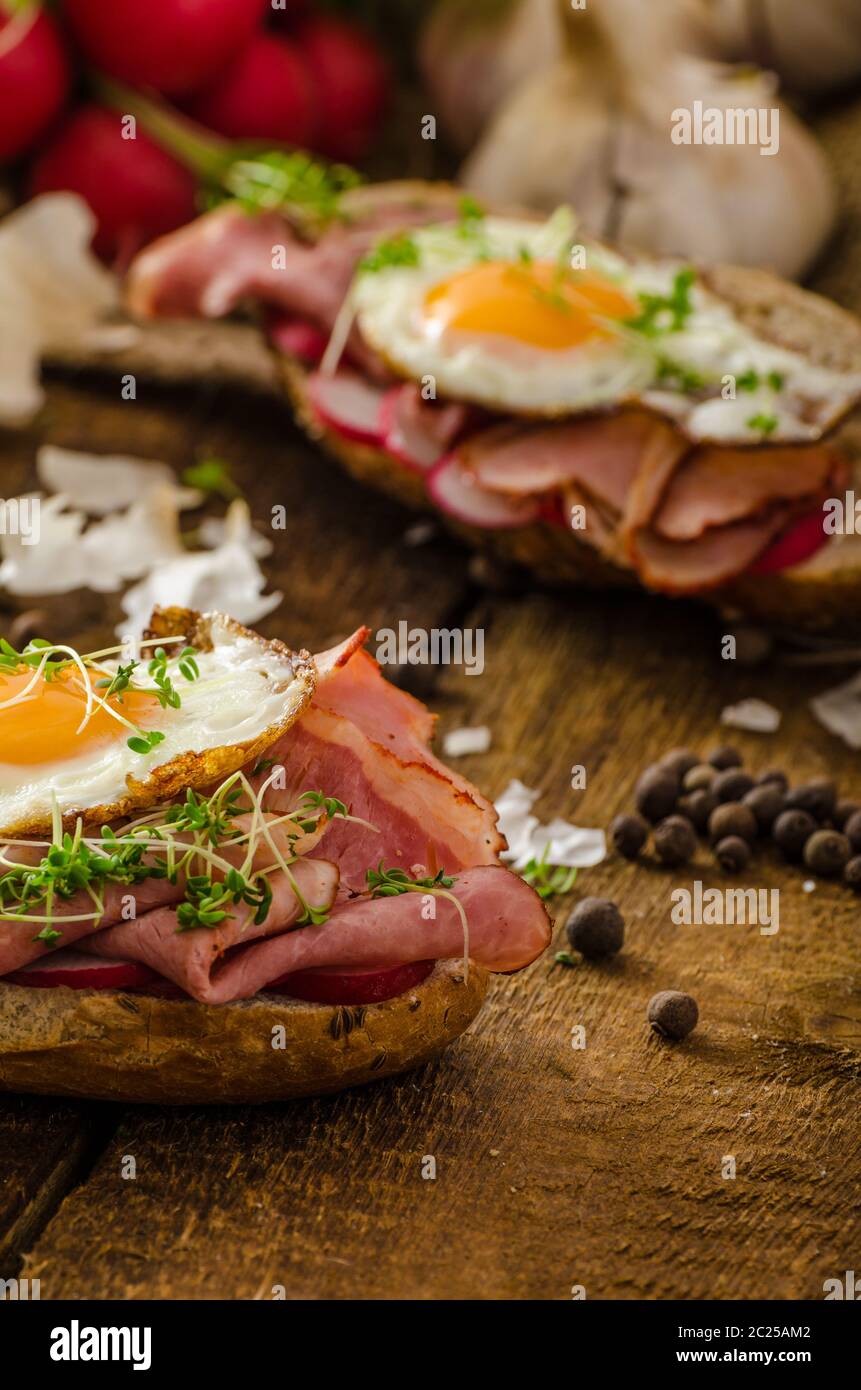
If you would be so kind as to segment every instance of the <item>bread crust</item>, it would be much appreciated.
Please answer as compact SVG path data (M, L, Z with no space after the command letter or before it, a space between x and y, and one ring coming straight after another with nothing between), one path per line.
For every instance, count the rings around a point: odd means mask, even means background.
M347 439L318 419L307 393L308 370L294 359L275 353L280 379L298 423L359 481L384 492L409 507L432 512L453 533L473 547L525 568L539 581L550 586L630 589L642 587L634 571L614 564L566 529L539 521L520 528L493 530L473 527L439 511L428 498L422 476L398 464L383 450ZM779 627L823 631L840 626L844 631L861 631L861 563L852 562L828 571L801 566L769 575L749 575L697 596L719 610ZM797 334L801 298L821 307L815 322L820 333L828 324L833 331L832 352L845 362L856 321L843 310L763 272L731 268L735 293L741 297L741 283L747 283L753 296L749 309L765 332L763 321L769 313L776 314L779 300L791 314ZM861 429L849 420L834 438L856 460L861 454ZM788 338L789 330L782 324L782 335ZM787 292L781 302L778 287ZM817 336L822 354L827 351Z
M310 1003L264 992L251 999L218 1006L119 991L24 987L0 981L0 1090L152 1104L232 1104L271 1102L339 1091L402 1072L433 1058L468 1027L481 1008L487 988L488 972L471 962L465 979L462 960L438 961L429 977L415 988L384 1002L369 1005L335 1006Z

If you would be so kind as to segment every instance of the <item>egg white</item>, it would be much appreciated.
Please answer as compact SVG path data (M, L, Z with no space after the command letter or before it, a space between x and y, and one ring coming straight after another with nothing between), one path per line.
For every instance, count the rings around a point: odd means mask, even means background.
M215 750L238 749L233 762L238 768L244 761L241 747L257 741L271 729L273 741L290 707L301 707L309 697L289 655L251 634L246 635L227 622L213 621L210 628L212 649L197 651L199 679L189 682L171 665L171 679L182 700L179 708L159 710L145 727L162 731L165 740L144 756L126 745L132 731L117 723L117 738L106 746L66 758L30 768L0 763L0 828L49 822L55 804L61 813L85 813L90 808L112 807L124 801L131 782L158 785L171 765L193 753L213 757ZM165 642L165 653L178 652L182 647ZM138 683L151 684L144 667Z
M487 216L468 228L451 223L423 228L411 234L419 264L359 270L350 295L362 336L398 374L420 382L431 378L440 397L467 401L510 414L562 417L614 405L638 403L671 417L691 439L721 443L806 442L819 438L861 394L861 373L842 373L814 365L802 354L763 339L742 323L732 306L695 281L689 292L690 311L681 329L649 336L623 324L614 325L614 337L590 340L570 349L544 349L499 334L443 331L422 309L430 289L485 259L517 262L526 257L558 265L575 243L575 222L569 209L560 209L546 224ZM596 242L582 241L584 268L615 283L635 301L644 294L668 296L684 263L621 255ZM701 381L695 388L666 374L667 359ZM758 379L753 391L732 384L753 371ZM767 381L774 373L781 379L777 389Z

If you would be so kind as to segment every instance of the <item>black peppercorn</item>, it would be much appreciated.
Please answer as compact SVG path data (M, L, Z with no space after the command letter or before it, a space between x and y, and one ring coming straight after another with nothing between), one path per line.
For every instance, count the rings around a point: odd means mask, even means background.
M788 777L782 770L778 769L770 768L758 775L756 779L756 785L762 785L773 784L777 785L784 791L788 790L789 782Z
M647 1018L654 1031L666 1038L680 1040L687 1036L695 1027L698 1021L698 1006L693 997L680 991L671 990L658 992L650 1000L647 1011Z
M658 821L671 814L675 808L679 790L679 784L676 775L666 768L650 767L641 776L636 786L635 797L637 809L646 819L652 822Z
M842 870L851 857L851 847L847 837L835 830L823 829L815 832L806 842L803 854L804 862L811 871L823 876L830 876Z
M673 866L688 862L696 851L697 843L696 835L693 825L685 816L673 815L658 823L654 831L654 845L657 856L666 865Z
M739 802L730 802L718 806L711 814L708 824L709 837L715 843L729 836L737 836L748 841L754 840L758 832L758 824L754 813L750 808Z
M710 789L720 802L739 802L752 789L754 784L752 776L742 769L730 768L718 773Z
M683 796L679 799L677 810L689 820L701 834L706 831L710 815L717 805L717 800L710 791L698 790Z
M710 789L717 775L717 770L709 764L701 763L691 768L683 775L682 784L685 791L690 792Z
M610 837L616 851L629 860L636 859L647 840L649 831L648 823L638 814L623 814L615 817L610 826Z
M748 842L737 835L730 835L720 840L715 847L715 855L722 868L729 873L738 873L744 870L750 862L751 852Z
M850 816L843 826L843 832L848 838L853 851L857 853L861 853L861 810Z
M620 950L624 939L624 919L616 904L609 900L591 897L582 900L571 912L566 925L568 940L573 948L589 959L598 959L612 955Z
M843 871L843 881L850 887L857 891L861 889L861 855L856 855L850 859L846 864Z
M840 799L836 804L831 818L836 828L841 831L845 831L845 827L850 818L859 811L861 811L861 802L850 799Z
M699 757L689 749L683 748L676 748L669 751L659 759L658 766L672 772L677 778L682 779L688 770L699 762Z
M834 810L837 797L836 788L833 782L820 777L786 792L785 803L787 809L797 809L805 811L819 821L827 820Z
M737 750L728 746L722 746L713 750L708 756L707 761L719 771L742 766L742 757Z
M783 790L774 782L755 786L743 797L742 804L750 808L756 819L760 832L768 832L785 806Z
M806 842L818 827L812 816L803 810L794 809L782 811L775 822L772 831L772 836L786 859L796 861L801 858Z

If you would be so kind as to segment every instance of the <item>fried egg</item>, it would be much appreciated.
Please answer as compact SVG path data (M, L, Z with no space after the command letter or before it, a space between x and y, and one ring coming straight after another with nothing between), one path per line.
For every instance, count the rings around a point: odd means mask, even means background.
M420 382L442 397L472 402L511 415L559 417L636 402L671 417L691 439L727 443L804 442L818 438L861 396L861 372L835 371L757 334L730 303L718 296L684 263L623 255L595 242L575 243L575 221L569 209L561 209L546 223L482 216L430 227L380 243L358 270L350 300L362 335L397 374Z
M28 666L0 669L0 834L49 833L56 811L68 822L79 814L87 823L111 821L137 808L184 796L187 788L207 788L259 756L302 712L312 697L316 678L310 658L293 654L279 642L269 642L222 615L196 615L169 609L161 618L156 633L168 659L168 675L179 698L178 707L160 704L146 668L155 648L143 646L132 686L107 698L97 681L110 679L127 655L82 668L71 660L49 676ZM194 646L198 677L187 681L170 658L187 642ZM164 736L149 752L136 751L128 742L155 733ZM88 709L88 685L101 702ZM182 615L171 623L170 613ZM171 643L172 628L179 640Z

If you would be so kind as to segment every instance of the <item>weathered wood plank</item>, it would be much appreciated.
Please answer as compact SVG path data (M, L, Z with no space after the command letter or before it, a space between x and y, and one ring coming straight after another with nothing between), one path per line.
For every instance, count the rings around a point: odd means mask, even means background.
M25 1097L3 1096L0 1100L0 1278L9 1278L16 1272L21 1256L41 1229L80 1170L92 1139L91 1118L84 1108Z
M477 1027L439 1062L408 1078L332 1100L232 1113L130 1114L85 1187L70 1196L33 1251L25 1272L43 1280L43 1296L79 1284L90 1296L269 1297L277 1284L291 1297L569 1297L572 1284L584 1284L590 1297L821 1297L823 1280L852 1267L852 1212L861 1164L856 1111L861 1027L857 904L834 885L803 894L800 875L765 858L745 882L781 888L781 931L768 938L747 927L674 927L669 920L669 889L694 877L608 862L582 875L579 891L617 896L629 922L627 949L612 965L564 970L547 960L496 986ZM785 709L785 729L774 739L737 738L760 761L791 761L795 775L846 768L841 750L809 720L802 700L822 676L730 670L718 660L715 621L697 610L634 600L532 598L513 606L490 603L469 617L487 628L487 672L481 680L447 672L439 690L447 724L490 721L495 747L470 768L495 793L512 774L546 790L540 811L600 824L627 802L638 766L675 742L716 742L721 704L743 692L771 697ZM690 988L701 1004L702 1026L684 1047L661 1044L644 1025L645 1002L656 989ZM585 764L590 784L580 803L569 790L570 766ZM124 1153L137 1158L136 1182L119 1177ZM437 1157L437 1180L421 1179L421 1158ZM707 883L723 882L703 857L695 872ZM585 1025L587 1048L572 1050L571 1028ZM737 1162L735 1179L720 1175L727 1155Z
M394 615L412 622L434 620L459 603L466 589L467 556L452 542L441 539L412 550L403 543L412 519L397 506L356 486L297 432L280 401L221 393L201 387L168 389L139 384L137 401L123 402L117 386L53 382L43 416L28 431L0 436L0 466L5 496L36 487L35 448L42 442L99 453L124 452L170 462L179 472L202 457L219 456L229 463L235 481L251 500L253 515L276 548L265 564L271 588L283 591L286 601L259 626L263 632L318 649L364 622L376 627ZM59 634L93 646L109 639L122 614L117 597L84 591L44 604L37 599L1 600L7 614L45 606ZM286 529L272 529L273 507L286 508ZM207 509L209 515L223 515L224 503L218 500Z

